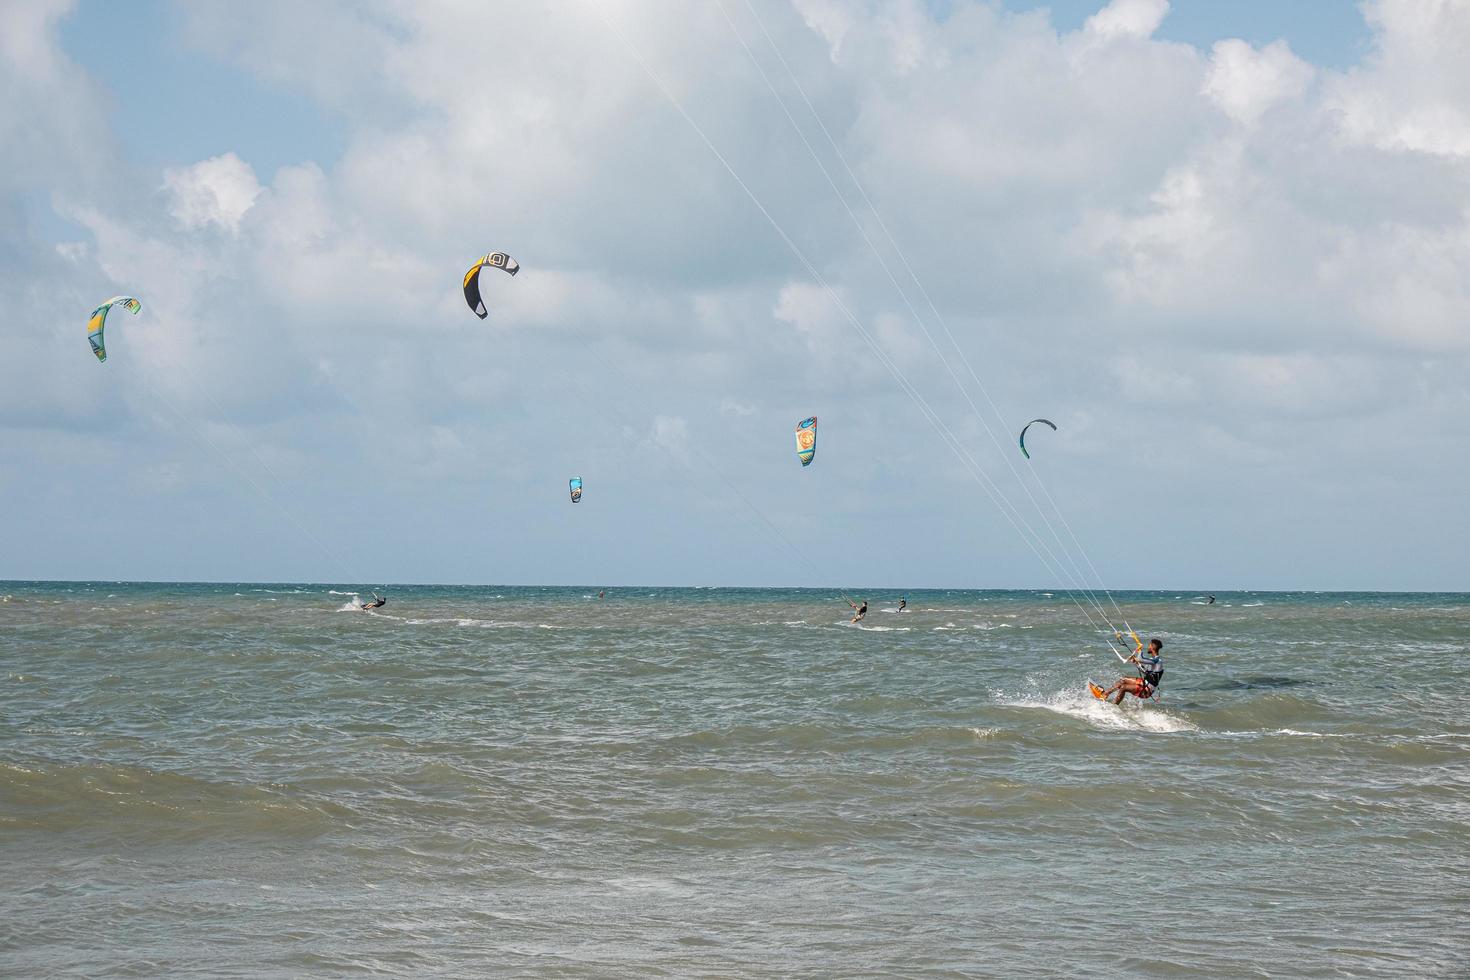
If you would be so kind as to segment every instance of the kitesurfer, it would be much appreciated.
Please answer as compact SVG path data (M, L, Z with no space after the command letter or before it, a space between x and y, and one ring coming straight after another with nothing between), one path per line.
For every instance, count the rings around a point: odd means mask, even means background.
M385 605L388 600L384 597L380 597L373 591L375 601L371 603L360 603L359 608L364 611L379 608Z
M900 612L906 611L907 603L906 597L901 597L896 611Z
M855 614L850 622L854 624L860 623L866 615L868 610L868 603L866 599L859 604L853 602L849 599L849 605L855 610Z
M604 599L606 594L604 590L600 590L597 596L598 599L600 600Z
M1207 605L1215 604L1216 600L1216 596L1212 594L1208 596Z
M1137 665L1141 674L1139 678L1123 677L1112 687L1103 692L1101 697L1120 705L1125 694L1131 694L1141 699L1147 699L1153 697L1161 683L1164 670L1161 653L1163 645L1162 640L1154 638L1149 641L1146 653L1141 641L1136 634L1131 634L1137 646L1135 653L1127 658L1127 662ZM1117 633L1118 638L1123 639L1122 633ZM1109 697L1116 693L1116 698Z

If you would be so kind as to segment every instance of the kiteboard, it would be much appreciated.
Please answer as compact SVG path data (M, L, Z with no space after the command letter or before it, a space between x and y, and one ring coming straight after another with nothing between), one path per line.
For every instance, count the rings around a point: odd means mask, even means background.
M1104 690L1099 686L1089 680L1087 684L1089 691L1096 699L1105 700L1106 696Z

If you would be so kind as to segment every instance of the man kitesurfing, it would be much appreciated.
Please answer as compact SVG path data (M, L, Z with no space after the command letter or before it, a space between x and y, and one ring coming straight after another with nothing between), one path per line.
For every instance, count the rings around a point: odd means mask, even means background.
M371 603L359 603L359 609L363 611L379 608L386 604L387 598L378 596L375 592L372 591L375 601Z
M1149 641L1146 652L1140 637L1130 631L1130 635L1135 644L1135 652L1124 661L1137 665L1142 675L1138 678L1124 677L1106 691L1089 682L1089 689L1094 696L1102 700L1111 700L1115 705L1120 705L1126 693L1142 699L1154 697L1161 683L1164 669L1161 653L1163 645L1162 639L1153 638ZM1122 641L1123 633L1116 633L1117 638Z
M1137 665L1140 677L1120 677L1116 684L1104 691L1089 680L1088 687L1094 697L1104 701L1111 701L1115 704L1123 704L1123 695L1129 693L1139 699L1150 699L1164 680L1164 642L1156 637L1148 642L1148 651L1144 652L1144 641L1138 638L1138 634L1128 630L1133 639L1133 655L1124 662ZM1117 633L1117 638L1123 639L1122 633Z

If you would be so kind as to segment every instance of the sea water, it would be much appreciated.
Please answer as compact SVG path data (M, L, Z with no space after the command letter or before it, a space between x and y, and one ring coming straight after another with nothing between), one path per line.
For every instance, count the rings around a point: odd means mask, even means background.
M561 976L1470 976L1470 595L1219 593L1215 605L1189 592L1120 593L1108 617L1164 639L1167 671L1160 701L1113 708L1087 695L1087 679L1111 683L1123 666L1065 592L908 592L909 612L895 613L896 591L874 591L862 625L835 591L798 590L590 588L390 587L387 607L362 613L340 586L0 583L0 973L5 976L322 975Z

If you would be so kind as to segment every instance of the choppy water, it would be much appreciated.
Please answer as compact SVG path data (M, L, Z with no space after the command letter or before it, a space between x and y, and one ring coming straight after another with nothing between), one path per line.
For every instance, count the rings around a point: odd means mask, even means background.
M380 614L357 613L324 587L0 583L0 975L300 975L749 976L1470 975L1470 595L1221 594L1213 607L1184 592L1119 596L1130 621L1167 639L1163 702L1119 711L1085 695L1083 680L1112 678L1117 665L1065 599L1037 593L911 592L909 614L875 599L867 630L848 626L846 604L819 591L615 589L600 603L591 589L395 588Z

